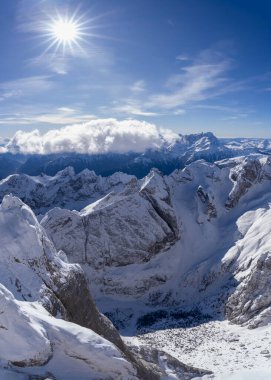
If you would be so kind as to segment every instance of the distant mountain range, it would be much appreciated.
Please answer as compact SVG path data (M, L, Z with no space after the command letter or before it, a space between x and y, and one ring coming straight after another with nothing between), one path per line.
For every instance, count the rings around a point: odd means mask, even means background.
M197 134L180 135L178 140L171 144L167 143L156 149L149 149L142 153L131 152L127 153L85 154L70 153L40 154L27 154L15 153L17 148L8 144L8 152L0 154L0 178L2 179L11 174L18 173L23 173L31 175L39 175L43 173L49 175L54 175L68 166L72 166L77 174L85 169L93 170L99 175L108 176L118 171L134 175L141 178L148 174L151 169L155 167L165 174L170 174L173 170L185 167L188 164L199 159L204 159L209 162L212 162L223 159L251 154L271 154L271 139L253 138L218 138L211 132ZM7 141L1 141L1 146L7 146Z

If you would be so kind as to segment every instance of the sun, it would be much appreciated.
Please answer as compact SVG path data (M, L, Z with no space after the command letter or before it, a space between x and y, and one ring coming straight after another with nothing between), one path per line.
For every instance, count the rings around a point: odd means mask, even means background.
M47 20L41 28L43 34L46 38L45 42L49 43L44 53L52 50L56 53L62 50L63 53L75 53L76 50L83 50L82 46L86 41L86 39L90 36L89 31L90 27L89 20L84 19L83 15L78 15L76 11L73 15L62 15L58 13L53 17L51 16L49 20Z
M45 47L41 54L41 57L49 56L53 57L75 57L82 58L88 56L89 49L97 49L97 45L94 41L101 38L108 38L97 31L99 30L107 24L101 25L99 20L106 16L106 14L96 15L90 14L90 11L81 12L81 7L77 7L73 12L69 9L55 9L50 7L45 9L37 20L33 21L29 27L30 32L36 31L37 33L33 38L39 38L41 41L41 45L45 46Z
M80 42L82 42L85 35L86 35L84 25L79 19L64 17L60 16L56 19L51 20L47 27L47 35L50 42L49 48L54 47L57 52L61 47L65 53L68 49L72 52L76 48L80 48Z
M62 44L76 42L80 37L80 29L79 25L76 21L64 19L60 19L56 21L51 25L52 38L53 37L58 42Z

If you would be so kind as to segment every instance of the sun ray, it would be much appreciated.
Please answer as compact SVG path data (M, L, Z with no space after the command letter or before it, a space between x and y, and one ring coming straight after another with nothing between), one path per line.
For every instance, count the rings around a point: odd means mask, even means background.
M50 15L47 20L43 25L41 29L45 38L44 42L48 44L46 48L44 54L53 49L54 49L56 54L57 51L62 51L63 54L68 53L74 53L76 48L82 50L82 46L86 39L89 34L88 32L90 28L89 20L85 16L84 14L79 14L79 7L73 13L69 15L68 12L60 14L57 10L54 15L55 16Z
M35 39L40 39L39 45L43 46L43 49L40 55L42 58L48 54L66 56L80 57L87 56L89 51L90 45L93 46L93 41L99 39L114 39L99 32L108 26L108 23L99 23L97 22L107 16L112 12L109 12L95 16L93 11L82 12L82 7L78 7L72 11L68 8L64 9L57 8L49 8L43 12L32 22L31 26L28 25L28 31L37 31L36 35L31 36Z

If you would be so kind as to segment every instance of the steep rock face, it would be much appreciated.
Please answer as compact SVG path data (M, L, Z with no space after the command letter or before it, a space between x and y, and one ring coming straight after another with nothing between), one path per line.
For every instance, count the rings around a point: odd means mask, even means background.
M228 208L232 208L236 206L241 198L251 189L256 185L271 179L271 161L269 156L257 156L251 155L242 159L238 161L230 160L233 165L230 171L230 179L233 183L233 187L228 196L228 199L225 205Z
M81 380L91 378L109 380L113 379L126 380L160 380L166 375L165 368L141 358L127 347L110 321L98 311L93 301L83 272L79 265L69 264L64 253L56 251L54 246L28 206L16 197L6 195L0 207L0 229L1 237L0 260L0 330L1 334L0 347L0 377L2 365L12 371L17 371L21 368L26 368L28 373L46 378L46 372L60 380L72 379L78 376Z
M106 337L110 338L118 343L119 336L111 324L104 316L100 315L91 297L82 269L77 265L64 262L65 255L58 253L30 209L16 197L6 196L0 207L0 225L1 237L0 260L0 273L1 283L11 291L18 300L31 301L39 301L53 315L59 315L74 322L90 328Z
M7 196L3 199L0 209L0 226L1 236L0 259L0 275L2 284L6 286L14 295L17 299L34 301L38 300L42 301L53 314L60 312L66 314L61 302L56 295L55 291L58 285L64 284L68 276L72 277L74 273L81 270L77 266L63 262L45 233L39 224L32 211L19 199L11 196Z
M1 237L0 260L0 271L1 285L3 289L2 304L7 310L8 315L14 308L14 313L19 315L19 320L13 323L17 324L22 316L18 304L8 293L7 287L19 301L39 301L53 317L57 315L90 329L116 345L121 351L123 356L132 363L136 372L140 373L141 378L148 379L151 375L155 380L160 372L148 369L148 365L143 365L129 350L124 344L116 330L108 319L98 312L90 294L87 282L79 265L69 264L61 260L66 257L62 253L58 254L31 210L18 198L6 195L0 207L0 225ZM9 360L20 366L43 365L49 360L52 354L51 343L42 330L40 334L33 336L33 342L28 342L23 335L20 339L24 348L31 353L30 359L25 360L20 355ZM6 327L4 322L2 329L11 333L11 328ZM0 343L0 348L6 350L5 346ZM4 320L7 321L7 316L3 315ZM41 347L41 351L37 351L37 347ZM32 317L29 317L28 326Z
M186 165L200 159L203 159L209 162L213 162L225 158L232 157L232 154L229 149L222 144L220 142L212 133L205 133L199 134L194 135L187 136L188 141L194 142L192 144L183 155L182 160Z
M166 178L162 176L160 172L156 170L152 170L149 175L144 178L140 190L140 195L149 201L160 218L166 222L169 228L172 232L172 237L167 236L167 243L175 242L179 237L179 228L177 220L175 213L173 209L171 198L171 191L169 186L166 181Z
M205 191L201 185L200 185L197 190L197 194L201 203L201 209L203 212L203 213L207 215L207 219L209 222L212 218L216 218L217 216L217 212L216 207L210 195Z
M271 297L270 293L271 285L271 230L270 226L271 218L271 213L270 209L260 209L245 213L238 221L239 231L241 235L235 246L230 249L223 259L223 268L232 272L238 285L233 291L226 304L226 315L231 321L235 323L248 325L250 327L256 327L260 325L265 325L271 321Z
M169 244L176 242L179 238L179 231L176 217L170 203L170 194L169 189L164 180L157 172L152 172L141 186L136 182L126 187L123 192L116 194L110 193L105 197L83 209L80 213L71 211L56 209L48 212L41 223L58 249L64 250L71 262L87 263L98 269L105 267L123 266L131 264L146 262ZM155 182L159 182L158 186Z
M230 193L225 207L231 208L235 207L242 196L246 193L248 189L260 180L260 176L262 168L260 161L256 159L248 157L238 165L233 168L230 173L230 178L233 182L233 188Z

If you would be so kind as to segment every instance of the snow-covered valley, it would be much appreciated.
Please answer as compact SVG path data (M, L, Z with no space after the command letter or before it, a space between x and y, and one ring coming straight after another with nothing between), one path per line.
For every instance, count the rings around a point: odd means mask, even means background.
M126 337L127 342L140 345L141 344L148 345L162 349L191 366L198 366L210 370L214 374L202 376L202 379L216 379L223 380L270 379L271 368L270 359L271 335L270 327L263 327L256 330L250 330L246 328L230 324L226 321L211 321L191 327L178 327L178 324L172 325L166 323L162 326L155 326L148 332L142 332L136 338Z
M108 177L101 177L87 170L77 174L70 167L52 177L44 175L33 177L22 174L12 175L0 181L0 229L1 237L0 260L1 296L0 305L0 356L4 379L22 378L25 374L62 379L200 379L270 379L271 307L271 162L268 155L253 154L210 163L200 159L166 176L154 168L143 180L120 172ZM119 330L124 340L112 325L96 308L94 301Z

